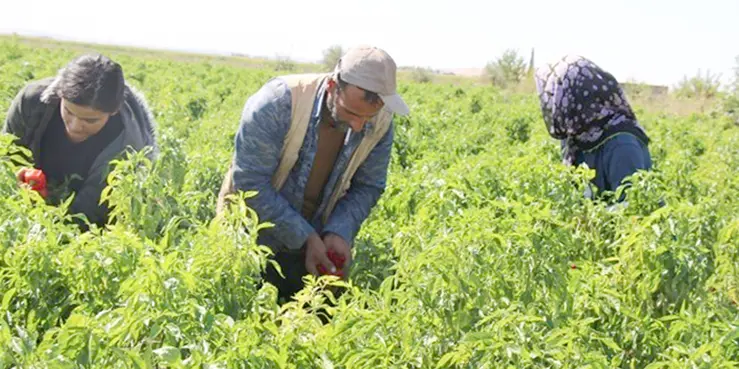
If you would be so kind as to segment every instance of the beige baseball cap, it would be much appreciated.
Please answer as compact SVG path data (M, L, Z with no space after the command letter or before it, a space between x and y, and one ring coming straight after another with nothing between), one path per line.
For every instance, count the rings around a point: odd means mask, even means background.
M339 60L335 69L340 75L341 80L361 88L378 94L388 109L394 113L401 115L408 115L410 111L408 106L396 91L396 64L389 54L380 48L369 46L359 46L348 50Z

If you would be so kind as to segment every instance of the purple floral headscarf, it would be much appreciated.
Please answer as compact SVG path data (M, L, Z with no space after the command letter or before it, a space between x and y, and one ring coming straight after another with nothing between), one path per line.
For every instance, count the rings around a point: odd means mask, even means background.
M536 85L540 100L543 117L550 135L554 138L565 140L563 162L568 165L573 165L577 151L591 150L616 132L630 132L646 143L650 142L644 129L640 126L617 80L609 73L603 70L590 60L580 56L567 55L555 63L538 68L535 77Z

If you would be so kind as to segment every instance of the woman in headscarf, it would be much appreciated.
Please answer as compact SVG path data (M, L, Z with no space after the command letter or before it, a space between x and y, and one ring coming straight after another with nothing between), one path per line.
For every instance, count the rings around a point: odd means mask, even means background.
M648 149L649 139L645 131L639 124L618 82L612 75L584 57L568 55L552 64L539 68L535 75L536 84L544 120L551 136L562 141L563 161L564 165L578 165L585 163L597 173L592 183L601 191L615 191L627 177L639 170L650 170L652 165Z

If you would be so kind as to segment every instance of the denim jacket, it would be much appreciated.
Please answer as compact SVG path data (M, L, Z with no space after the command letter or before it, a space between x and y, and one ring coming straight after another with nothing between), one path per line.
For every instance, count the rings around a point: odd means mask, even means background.
M235 138L235 154L233 166L233 180L235 189L245 191L257 191L258 195L247 200L247 204L258 213L260 222L270 222L274 226L261 231L258 242L276 251L300 250L311 233L323 234L332 233L339 235L351 245L362 224L385 189L393 138L393 122L387 132L373 149L354 175L349 190L339 201L324 225L322 219L331 193L357 147L371 127L368 122L359 133L349 130L330 176L323 190L321 202L312 219L304 219L301 213L306 185L317 150L318 130L326 87L325 83L318 90L306 134L299 152L299 157L282 188L278 192L271 184L271 179L278 166L285 137L291 124L291 91L285 82L278 77L266 83L260 90L249 98L244 106L238 131Z

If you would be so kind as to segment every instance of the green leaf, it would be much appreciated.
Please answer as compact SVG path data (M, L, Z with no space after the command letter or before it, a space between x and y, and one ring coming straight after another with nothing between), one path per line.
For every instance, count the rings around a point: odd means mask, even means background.
M473 332L465 335L464 340L464 342L469 342L484 341L491 340L495 337L494 333L490 332Z
M179 362L181 359L181 355L180 350L174 347L168 346L163 346L163 347L153 350L153 353L162 361L169 364L173 364Z
M622 350L616 343L613 339L609 338L605 337L607 338L600 338L600 341L613 350L617 352L621 352Z
M12 299L17 291L16 288L12 288L6 292L3 296L2 303L2 311L8 311Z

